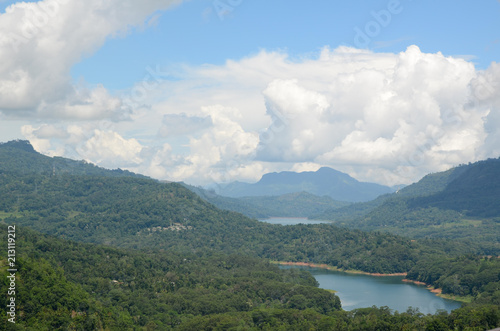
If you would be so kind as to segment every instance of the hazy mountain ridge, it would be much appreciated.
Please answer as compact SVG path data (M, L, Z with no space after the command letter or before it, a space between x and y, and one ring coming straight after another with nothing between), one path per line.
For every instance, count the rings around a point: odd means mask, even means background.
M310 215L319 214L327 210L340 208L352 203L333 200L328 196L320 197L307 192L298 192L286 194L278 196L260 196L232 198L219 195L212 190L207 190L199 187L183 184L187 188L195 193L203 199L221 209L234 211L245 215L252 218L287 217L309 217Z
M373 183L361 182L344 173L330 168L324 167L315 172L303 172L299 173L287 171L276 173L270 173L266 174L256 183L252 184L239 182L235 182L224 185L220 185L218 194L230 197L269 196L276 196L304 191L319 196L328 196L335 200L351 202L368 201L374 199L380 195L393 192L392 188L378 184Z

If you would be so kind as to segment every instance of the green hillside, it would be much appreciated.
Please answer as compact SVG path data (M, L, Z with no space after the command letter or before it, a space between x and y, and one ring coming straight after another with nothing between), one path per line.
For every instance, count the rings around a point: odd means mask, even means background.
M391 195L386 194L380 196L373 200L366 202L360 202L351 204L343 207L337 208L330 208L320 213L307 215L312 219L329 220L334 221L340 223L347 222L364 216L376 208L382 205Z
M425 176L417 182L400 189L397 193L400 196L424 196L434 194L444 190L450 183L459 177L468 169L468 165L460 165L460 166L452 168L446 171L436 173L432 173Z
M16 299L18 303L16 329L45 330L67 329L90 330L112 330L137 328L141 330L183 328L199 316L209 316L226 313L251 312L264 314L269 310L308 310L318 315L340 310L340 301L335 295L327 291L316 288L317 283L310 274L299 270L282 270L264 261L241 256L179 254L171 252L135 252L62 240L17 227L16 231L17 249L23 256L17 260ZM0 325L7 326L5 307L7 303L7 297L2 295L0 309ZM0 257L2 279L7 279L4 265L5 257L2 253ZM1 291L6 294L6 283L1 282ZM0 225L3 238L6 231L5 225Z
M425 316L416 310L394 313L386 307L363 308L348 312L341 310L340 301L333 293L317 288L315 279L308 273L297 269L281 269L263 260L237 255L179 253L154 250L143 252L73 242L52 237L24 228L16 227L16 245L18 250L16 284L16 325L7 321L6 307L8 298L3 295L0 300L0 325L6 330L237 330L397 330L405 329L430 330L438 326L440 330L450 330L472 328L479 330L500 326L500 293L496 276L500 268L500 258L478 261L470 256L467 260L449 259L421 262L410 273L414 278L436 283L450 279L452 287L475 297L474 302L452 312ZM0 277L6 280L5 251L0 252ZM0 231L3 241L7 232L5 225L0 224ZM7 293L7 282L0 282L0 292Z
M183 184L184 186L198 195L203 199L221 209L234 211L245 215L249 217L259 219L273 217L307 217L311 215L320 214L327 210L333 210L352 204L348 202L337 201L327 196L320 197L307 192L298 192L286 194L278 196L259 196L234 198L222 196L217 194L213 191L206 190L202 188Z
M498 254L500 247L500 159L491 159L467 165L463 165L441 173L431 174L425 177L420 181L402 189L398 192L387 197L374 208L375 202L359 204L362 213L345 213L343 218L337 217L338 213L353 207L349 206L329 213L329 219L336 219L342 224L352 228L367 230L379 230L416 238L435 238L462 239L481 244L487 253Z
M278 260L323 263L343 268L379 273L407 272L418 260L436 253L430 245L422 246L409 239L381 233L368 233L322 224L306 226L283 227L256 221L234 212L220 210L200 198L179 184L173 183L163 183L147 178L77 175L68 174L4 171L0 171L0 219L7 223L30 227L41 232L72 240L117 246L125 248L158 249L174 249L180 252L209 251L241 254ZM477 246L453 243L455 254L483 252ZM34 161L30 164L37 169L36 159L41 155L32 152Z
M328 224L281 226L260 222L231 211L222 211L179 184L166 183L120 171L110 171L80 162L43 156L29 149L26 144L2 144L0 148L0 230L5 235L5 224L16 225L17 235L19 294L25 304L19 307L21 324L12 329L44 330L71 329L81 330L156 329L202 330L223 329L263 330L268 329L317 329L324 330L401 329L405 327L444 325L450 329L473 325L481 329L497 325L500 320L498 282L482 269L496 270L499 259L493 258L483 263L478 260L493 249L473 242L420 239L416 240L387 233L352 230ZM473 303L451 314L424 317L413 311L395 315L383 307L362 309L352 313L339 310L338 299L330 293L315 288L310 275L298 272L284 273L265 260L324 263L338 268L376 273L407 272L410 279L418 280L424 277L450 295L469 295ZM456 260L469 256L469 268L465 271L457 267ZM0 252L1 272L5 274L6 249ZM0 284L5 294L6 281ZM61 167L53 171L55 161ZM460 286L449 286L451 280ZM6 315L2 312L2 326Z
M412 199L409 203L409 208L420 208L435 207L445 210L455 210L471 217L500 217L500 159L491 159L475 163L463 168L460 175L455 177L444 189L429 196Z
M28 141L22 140L17 140L4 143L0 143L0 171L8 173L13 172L24 174L33 173L48 175L52 174L59 175L63 174L80 175L89 175L100 176L119 177L124 176L145 178L145 176L132 173L128 171L119 169L113 170L109 170L101 168L84 161L77 161L66 158L58 157L49 157L36 152Z
M62 175L45 177L40 175L11 176L1 175L0 195L7 197L1 200L0 208L5 222L30 227L39 231L68 239L131 248L149 248L174 249L185 252L210 250L231 253L235 252L279 260L308 261L336 265L348 269L359 269L370 272L402 272L408 270L416 258L417 250L409 240L385 234L367 233L338 228L328 225L285 227L263 223L233 212L219 210L180 185L175 183L165 184L149 179L122 177L103 177ZM366 242L364 246L353 245L353 242Z
M445 189L447 185L451 182L467 169L467 166L461 166L442 172L429 174L425 176L419 181L403 188L392 194L385 194L380 196L373 200L365 202L360 202L344 207L336 209L328 209L321 213L309 215L315 219L323 219L341 222L350 221L363 217L383 204L386 200L393 199L397 197L415 197L432 195Z

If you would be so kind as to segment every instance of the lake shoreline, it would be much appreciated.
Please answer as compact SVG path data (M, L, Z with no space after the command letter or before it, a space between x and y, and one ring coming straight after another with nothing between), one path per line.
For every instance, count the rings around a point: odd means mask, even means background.
M447 294L443 294L441 288L436 288L433 286L424 282L408 279L404 278L406 279L401 280L404 282L411 283L420 286L425 286L427 290L439 297L446 299L464 303L470 303L471 301L471 297L467 296L460 296Z
M406 276L408 273L394 273L390 274L376 273L372 273L356 270L345 270L337 267L324 264L320 264L304 262L298 262L276 261L271 261L271 263L276 264L282 265L297 266L302 266L318 268L348 273L355 274L361 274L380 277L391 276Z
M346 270L333 266L325 264L321 264L305 262L298 262L276 261L271 261L271 263L280 265L297 266L301 266L319 268L328 270L348 273L353 274L360 274L379 277L401 276L406 277L408 273L395 273L389 274L377 273L373 273L365 272L357 270ZM416 285L423 286L432 293L441 298L455 301L463 303L467 303L471 301L469 297L464 297L445 294L442 293L442 289L433 287L432 285L426 283L405 278L403 278L402 281L407 283L411 283Z

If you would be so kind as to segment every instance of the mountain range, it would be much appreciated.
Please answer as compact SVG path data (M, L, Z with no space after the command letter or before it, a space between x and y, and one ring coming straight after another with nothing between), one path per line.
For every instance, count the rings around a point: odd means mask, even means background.
M314 172L311 171L298 173L287 171L276 173L270 173L263 175L261 179L255 183L234 182L219 186L217 193L220 195L234 198L239 197L262 196L276 196L293 193L302 192L307 192L319 196L328 196L337 201L355 202L368 201L374 199L380 195L394 192L395 188L373 183L361 182L344 173L328 167L323 167Z
M344 224L353 227L371 226L378 230L385 229L404 230L405 237L379 231L367 232L329 224L282 226L257 221L238 213L218 209L178 183L166 183L118 169L108 170L80 161L41 155L26 140L0 144L0 236L7 243L7 232L15 228L16 268L16 329L43 330L73 329L78 330L132 329L188 330L233 329L259 330L273 328L286 330L309 329L327 330L394 329L448 329L463 329L472 325L478 330L500 326L499 254L497 205L498 197L498 160L486 160L428 178L395 194L386 194L366 203L356 203L336 210L362 205L370 205L369 211ZM364 308L353 313L342 311L336 295L314 287L314 279L307 272L282 270L270 264L268 260L323 264L342 269L378 273L407 273L407 280L420 281L441 289L445 294L467 296L472 303L446 316L442 314L423 316L417 312L392 313L386 308ZM284 201L308 201L312 194L300 192L270 199L266 197L252 197L254 205L269 208ZM444 232L447 236L458 235L454 240L428 239L418 231ZM8 255L6 249L0 251L0 276L7 280ZM6 325L8 296L0 298L0 325ZM0 282L0 292L8 293L8 281ZM443 216L449 217L453 222L443 223Z
M208 190L198 187L182 184L187 188L205 200L221 209L234 211L245 215L252 218L260 219L274 217L308 217L312 215L320 214L326 210L331 210L343 207L352 204L344 201L337 201L328 196L317 196L306 191L285 194L277 196L251 196L234 198L219 195L212 190Z

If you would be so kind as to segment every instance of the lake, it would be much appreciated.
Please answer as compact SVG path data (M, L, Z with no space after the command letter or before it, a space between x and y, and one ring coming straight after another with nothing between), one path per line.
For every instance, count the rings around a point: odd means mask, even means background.
M418 308L420 312L426 314L430 313L433 314L438 310L445 310L449 312L460 307L462 303L455 301L446 299L439 297L432 293L423 286L402 282L403 276L385 276L381 277L359 274L355 274L333 271L320 268L305 267L299 266L281 266L281 268L300 268L309 271L317 280L320 288L335 290L341 301L344 310L349 310L374 306L380 307L385 306L403 313L410 306L414 308Z
M308 218L292 217L270 217L272 218L264 219L259 219L259 222L260 221L273 224L288 225L307 224L317 224L328 223L332 223L332 221L318 220L309 220Z

